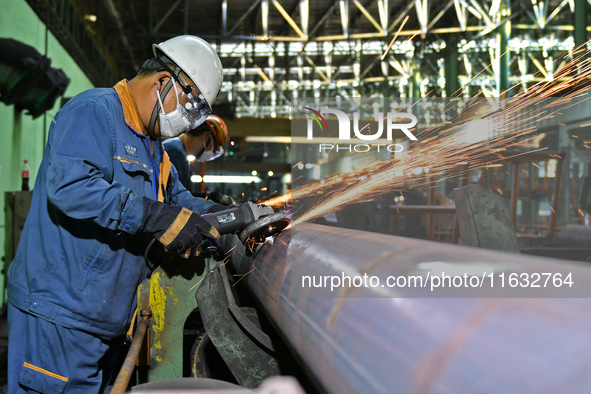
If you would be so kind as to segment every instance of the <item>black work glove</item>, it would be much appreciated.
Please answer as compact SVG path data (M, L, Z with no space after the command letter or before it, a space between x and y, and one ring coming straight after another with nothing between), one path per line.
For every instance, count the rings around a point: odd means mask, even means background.
M181 207L169 205L156 201L144 197L144 210L142 223L140 228L144 231L153 233L154 237L163 245L165 250L175 252L185 258L199 255L201 248L201 244L204 237L216 240L220 238L219 232L208 222L195 212Z

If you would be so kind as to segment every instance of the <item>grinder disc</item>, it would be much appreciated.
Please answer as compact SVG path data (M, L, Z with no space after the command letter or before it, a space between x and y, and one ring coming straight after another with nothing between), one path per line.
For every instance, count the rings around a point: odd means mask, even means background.
M287 227L290 222L283 213L279 212L264 217L250 224L241 231L239 236L240 241L244 244L248 242L260 243L264 242L266 238L277 234Z

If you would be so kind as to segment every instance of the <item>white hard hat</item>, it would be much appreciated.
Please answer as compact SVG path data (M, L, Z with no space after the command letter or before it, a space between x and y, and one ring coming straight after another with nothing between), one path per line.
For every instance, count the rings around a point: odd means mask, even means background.
M223 74L223 67L218 55L211 45L206 41L198 37L189 35L182 35L170 39L159 44L154 44L153 49L155 56L158 57L162 54L166 56L186 74L202 93L210 108L216 100L222 86Z

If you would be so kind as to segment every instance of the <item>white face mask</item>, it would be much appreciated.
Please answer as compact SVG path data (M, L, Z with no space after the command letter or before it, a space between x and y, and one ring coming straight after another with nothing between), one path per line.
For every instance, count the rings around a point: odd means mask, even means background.
M177 89L176 88L176 83L173 79L173 86L176 96L177 105L175 110L165 114L159 91L157 90L157 95L161 111L159 115L160 135L163 137L175 137L188 130L189 130L190 123L188 117L187 111L180 103Z

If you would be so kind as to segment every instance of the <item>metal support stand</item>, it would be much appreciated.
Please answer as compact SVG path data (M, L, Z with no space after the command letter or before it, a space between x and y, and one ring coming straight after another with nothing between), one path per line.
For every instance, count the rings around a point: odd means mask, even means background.
M239 384L248 388L255 388L267 377L279 375L279 365L273 354L273 345L269 337L247 318L235 303L227 277L225 265L219 265L210 272L197 291L196 297L204 327L210 339Z

